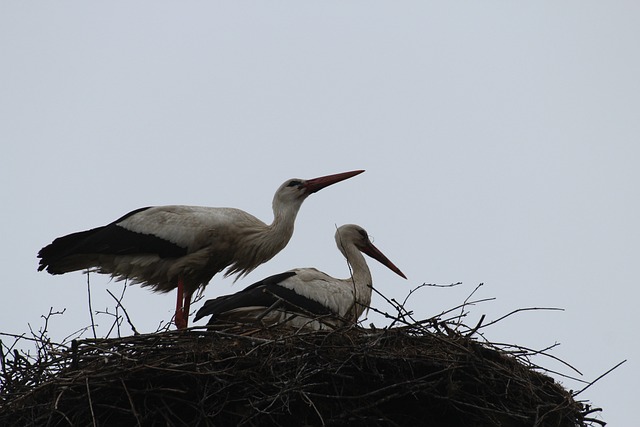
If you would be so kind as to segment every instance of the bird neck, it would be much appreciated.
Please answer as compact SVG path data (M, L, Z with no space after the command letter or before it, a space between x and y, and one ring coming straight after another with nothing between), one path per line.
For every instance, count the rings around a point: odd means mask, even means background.
M342 252L350 266L352 275L352 279L348 279L354 286L356 305L355 304L356 313L356 318L358 318L370 304L372 293L372 277L365 259L361 251L354 244L349 244L342 248Z
M274 216L274 220L266 229L264 235L266 239L276 252L276 253L286 246L293 234L295 221L300 207L300 205L293 205L275 204L275 202L273 208Z

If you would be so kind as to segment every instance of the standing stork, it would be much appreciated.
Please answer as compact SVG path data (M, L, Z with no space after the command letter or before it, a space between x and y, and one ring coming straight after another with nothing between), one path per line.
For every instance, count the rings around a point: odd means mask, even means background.
M279 187L273 198L274 221L269 225L240 209L174 205L142 208L130 212L108 225L59 237L39 251L39 272L45 269L52 275L87 269L110 275L117 280L129 279L133 283L150 287L153 291L166 292L178 288L175 323L179 330L187 327L192 294L200 287L205 287L214 275L226 269L225 277L234 274L242 277L273 257L287 245L293 233L296 216L304 200L310 195L326 187L364 172L357 170L308 180L289 179Z
M251 285L240 292L206 301L202 308L196 314L194 321L211 314L209 325L214 325L218 322L260 323L264 325L272 325L285 323L291 326L318 329L334 328L339 325L354 324L370 304L372 293L372 277L362 252L375 259L405 279L405 275L379 250L371 242L366 231L358 225L348 224L338 228L335 235L336 245L346 259L352 272L352 276L346 279L334 278L314 268L295 269L269 277Z

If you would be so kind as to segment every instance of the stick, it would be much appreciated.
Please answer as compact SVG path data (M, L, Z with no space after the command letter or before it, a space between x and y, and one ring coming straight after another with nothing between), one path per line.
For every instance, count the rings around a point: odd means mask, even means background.
M548 307L530 307L526 308L522 308L514 310L507 314L503 316L480 327L481 328L487 327L500 321L510 316L519 312L528 311L540 310L559 311L564 311L564 309L562 308Z
M590 387L599 380L610 373L611 372L616 369L623 364L627 362L627 358L617 364L613 367L598 377L582 389L575 393L573 395L574 398Z
M122 308L122 309L129 324L135 336L136 335L140 335L131 321L130 317L129 317L128 313L124 307L121 303L121 301L116 298L113 294L113 293L108 290L106 291L113 297L116 302L118 307ZM124 295L124 290L123 293Z
M88 305L91 322L91 326L93 334L94 339L97 338L94 319L93 314L92 306L91 293L90 284L89 273L87 270L87 285L88 301Z
M92 423L94 427L97 427L97 423L95 417L91 396L89 384L89 378L87 377L86 376L85 380L87 392L87 396L92 417Z

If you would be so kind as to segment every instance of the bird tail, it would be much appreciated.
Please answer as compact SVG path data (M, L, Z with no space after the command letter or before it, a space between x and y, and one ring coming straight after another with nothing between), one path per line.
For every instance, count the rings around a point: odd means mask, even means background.
M38 253L39 262L38 271L45 270L51 274L58 274L85 269L93 266L92 259L96 256L89 256L85 253L83 254L82 248L91 237L103 229L103 227L93 229L71 234L57 238L50 244L41 249Z

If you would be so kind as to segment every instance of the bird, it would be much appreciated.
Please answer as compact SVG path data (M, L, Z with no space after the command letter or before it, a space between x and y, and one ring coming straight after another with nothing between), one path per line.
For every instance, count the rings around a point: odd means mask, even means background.
M104 226L59 237L39 251L39 271L45 270L54 275L81 270L87 270L110 275L116 280L127 280L158 292L169 292L177 287L177 301L174 322L179 330L187 327L192 294L199 288L204 288L215 275L224 270L224 278L236 274L236 279L245 276L261 264L271 259L286 246L293 234L296 216L304 200L310 195L326 187L360 174L365 170L356 170L306 180L296 178L285 181L275 192L272 204L274 219L269 225L248 213L236 208L175 205L145 207L132 211Z
M362 253L375 259L406 280L405 275L372 243L365 229L355 224L346 224L337 228L335 238L338 249L347 260L352 275L345 279L335 278L315 268L299 268L265 278L236 293L219 297L206 301L196 314L194 322L206 316L211 315L208 325L212 326L224 324L235 323L268 326L284 324L297 328L319 330L354 324L370 305L372 293L372 276Z

